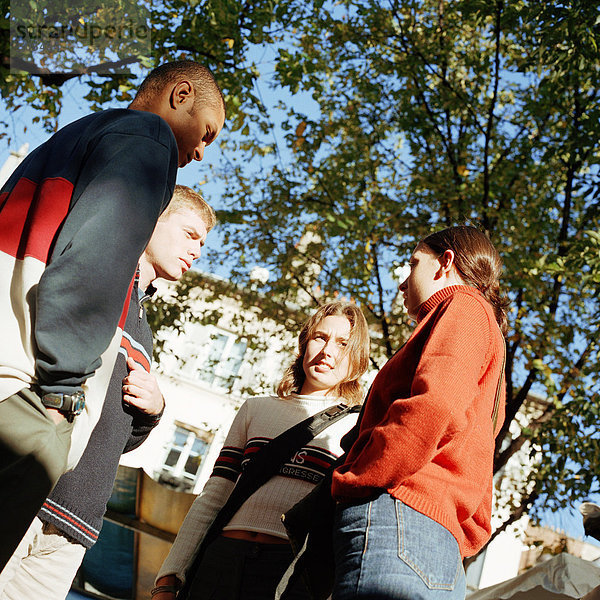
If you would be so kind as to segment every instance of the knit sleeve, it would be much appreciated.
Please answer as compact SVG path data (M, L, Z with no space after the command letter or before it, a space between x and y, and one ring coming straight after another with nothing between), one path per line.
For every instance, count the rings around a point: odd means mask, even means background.
M37 291L37 310L34 334L38 351L36 357L36 375L43 392L68 392L78 388L100 365L100 358L114 334L124 307L127 292L139 259L152 233L158 217L170 200L176 177L176 147L169 137L155 138L116 132L101 136L83 163L73 194L72 205L56 241L50 262L40 279Z
M138 448L146 440L149 435L158 424L164 413L164 408L159 415L149 415L141 411L136 409L133 417L131 434L123 449L123 453L128 453Z
M119 399L122 399L122 379L130 372L126 362L127 358L132 358L141 367L151 374L153 343L153 337L151 329L148 323L146 311L140 302L138 282L136 281L131 294L128 313L121 343L121 354L118 358L112 377L117 377ZM165 405L159 414L150 415L131 405L123 405L123 410L132 416L130 435L123 450L123 454L132 451L140 446L147 438L160 421L164 413ZM118 372L118 364L122 364L123 370ZM149 296L144 296L145 300Z
M479 381L490 350L491 340L491 328L490 317L479 299L467 294L457 294L440 308L417 365L409 396L392 401L383 419L374 426L362 431L358 441L350 451L346 462L334 475L333 492L336 496L336 479L348 490L354 488L360 497L360 490L373 488L394 489L432 460L441 445L464 427L472 403L477 396Z
M235 448L242 454L247 438L248 414L248 406L245 402L238 411L226 438L223 449L215 465L215 470L205 485L200 495L196 498L182 524L172 547L157 575L157 580L166 575L175 574L180 581L184 584L187 571L192 563L198 548L215 518L228 499L235 486L236 478L223 476L218 473L217 467L224 452Z

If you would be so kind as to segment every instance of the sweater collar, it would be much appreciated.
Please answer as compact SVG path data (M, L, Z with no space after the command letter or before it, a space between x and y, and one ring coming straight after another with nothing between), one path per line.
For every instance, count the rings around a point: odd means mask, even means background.
M145 290L139 289L140 269L139 264L138 264L134 278L134 287L138 289L138 294L139 302L142 303L146 301L152 297L157 290L154 286L152 281Z
M157 290L156 289L153 285L152 283L146 288L147 289L143 291L140 289L138 289L139 300L140 304L144 303L145 302L151 298Z
M329 396L307 395L302 395L297 393L293 393L289 396L303 401L307 401L311 402L314 401L330 403L333 405L339 403L343 401L341 398L337 397Z
M420 323L425 317L429 313L439 304L444 300L452 296L456 292L460 290L467 290L479 294L481 293L474 287L466 285L453 285L440 289L435 293L420 306L417 315L417 323Z

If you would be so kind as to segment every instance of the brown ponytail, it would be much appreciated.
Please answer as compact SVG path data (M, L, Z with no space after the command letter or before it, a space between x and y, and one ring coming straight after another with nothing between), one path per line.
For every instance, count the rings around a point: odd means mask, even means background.
M498 324L503 334L507 333L508 325L506 311L508 304L508 299L501 293L499 281L502 268L502 261L497 251L485 233L474 227L462 225L448 228L431 234L421 241L435 253L441 255L447 250L452 250L455 256L454 263L461 277L465 283L478 289L492 306Z

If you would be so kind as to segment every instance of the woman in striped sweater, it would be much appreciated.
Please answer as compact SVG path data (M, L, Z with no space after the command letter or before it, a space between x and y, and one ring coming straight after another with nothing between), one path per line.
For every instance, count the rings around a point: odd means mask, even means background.
M299 336L299 351L295 361L287 370L275 396L251 398L241 406L234 420L210 478L188 513L169 554L158 574L153 594L154 600L172 600L186 578L193 578L189 599L233 600L273 598L278 583L293 556L280 516L303 497L319 482L341 453L340 438L356 423L356 414L348 415L325 429L286 461L278 473L247 499L223 530L221 536L208 546L197 573L188 572L195 553L214 519L230 495L245 463L257 449L306 418L341 402L349 405L359 403L363 395L359 379L368 366L369 340L366 320L358 307L349 303L335 302L322 306L304 325ZM298 600L309 599L308 593L301 584L289 597Z

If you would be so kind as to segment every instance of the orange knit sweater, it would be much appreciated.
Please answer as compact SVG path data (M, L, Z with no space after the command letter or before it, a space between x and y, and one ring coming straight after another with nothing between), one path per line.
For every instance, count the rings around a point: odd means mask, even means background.
M383 367L373 383L360 426L359 437L350 450L346 461L333 475L332 493L338 501L349 501L368 497L384 489L392 496L433 519L449 530L457 540L463 557L475 554L490 537L494 438L504 419L505 385L502 381L498 419L495 432L492 425L492 413L503 361L504 343L491 306L475 288L459 285L439 290L420 307L415 330L407 342Z

